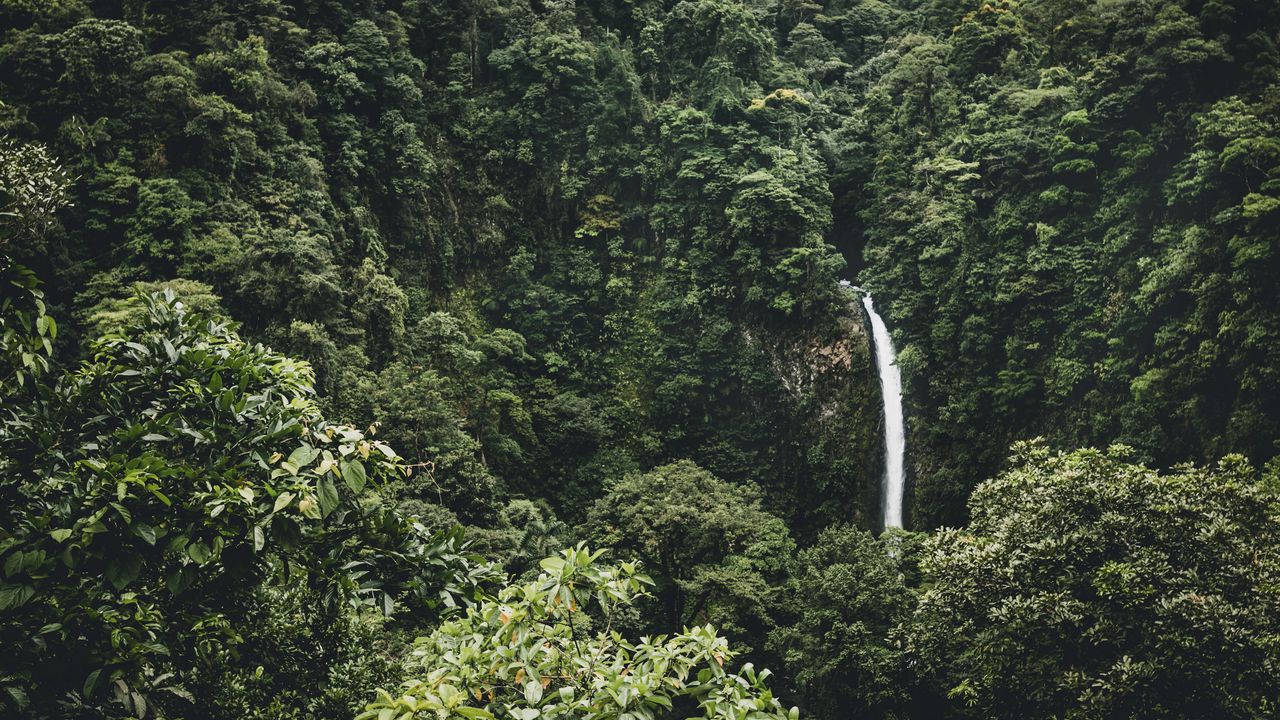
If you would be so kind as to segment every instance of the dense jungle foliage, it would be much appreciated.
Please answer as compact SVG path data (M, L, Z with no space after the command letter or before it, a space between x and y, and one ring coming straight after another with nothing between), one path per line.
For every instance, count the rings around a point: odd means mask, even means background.
M608 719L1271 717L1280 714L1280 313L1280 6L1270 0L213 0L0 0L0 716L29 718ZM908 420L908 530L881 531L882 403L862 308L841 277L872 292L898 347Z

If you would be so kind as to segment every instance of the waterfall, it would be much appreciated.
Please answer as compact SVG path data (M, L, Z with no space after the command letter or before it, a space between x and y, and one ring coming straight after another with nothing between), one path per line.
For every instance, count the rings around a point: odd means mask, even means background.
M905 429L902 402L901 377L896 361L895 351L885 323L876 311L870 294L865 294L861 299L871 321L874 350L882 392L885 423L885 473L882 490L884 526L901 528L903 524L903 500L905 488L904 458L905 454ZM843 286L852 287L845 281L841 281Z

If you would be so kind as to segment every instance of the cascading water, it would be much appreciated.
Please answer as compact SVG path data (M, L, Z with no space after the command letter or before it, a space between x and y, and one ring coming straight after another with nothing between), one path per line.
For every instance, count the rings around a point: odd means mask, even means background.
M884 321L876 311L870 294L864 294L862 300L871 322L876 362L882 391L885 428L886 471L883 483L883 518L885 527L903 527L903 501L905 486L904 458L905 454L905 428L902 401L901 378L892 341ZM845 281L841 285L857 290Z

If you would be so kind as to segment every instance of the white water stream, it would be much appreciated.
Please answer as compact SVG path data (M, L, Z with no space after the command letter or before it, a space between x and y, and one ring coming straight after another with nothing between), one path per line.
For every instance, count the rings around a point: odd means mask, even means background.
M901 374L896 362L896 354L886 324L876 311L870 294L863 294L862 301L871 322L872 337L882 394L885 425L885 473L882 489L884 527L903 528L903 500L905 488L905 427L902 403ZM851 286L847 281L842 281L841 285L857 291L862 289Z

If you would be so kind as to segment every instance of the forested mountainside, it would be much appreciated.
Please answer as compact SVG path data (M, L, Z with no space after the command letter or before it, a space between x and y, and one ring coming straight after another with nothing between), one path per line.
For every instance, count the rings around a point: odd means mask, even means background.
M990 2L955 13L924 6L908 17L922 18L861 65L858 105L836 131L837 227L847 227L866 258L862 276L884 301L898 336L913 431L917 514L922 524L962 521L962 497L1000 464L1010 440L1041 434L1063 448L1123 441L1157 465L1210 460L1236 451L1262 462L1274 456L1280 431L1280 320L1276 305L1280 268L1274 246L1280 219L1280 88L1276 2Z
M64 314L92 328L133 283L182 280L243 325L247 335L311 361L326 408L358 422L382 421L387 440L433 463L446 505L466 521L489 520L514 492L543 496L572 518L600 491L605 478L689 456L725 477L763 484L781 512L820 525L857 516L869 524L865 483L875 464L877 401L865 342L852 346L839 321L847 306L834 284L844 263L828 241L832 209L829 166L818 133L831 115L809 90L789 88L803 77L779 48L770 17L741 4L595 8L589 4L241 3L7 6L3 69L4 129L13 135L42 139L79 180L62 234L22 258L47 281ZM837 376L824 384L808 355L829 347Z
M784 718L791 703L809 717L1268 717L1278 711L1280 348L1280 7L1272 0L206 0L0 0L0 403L0 640L20 650L0 663L0 710L32 717L317 718L532 718ZM898 350L907 428L907 527L881 534L882 400L864 310L844 278L874 296Z
M847 381L816 392L806 358L810 349L846 342L835 321L846 310L833 282L843 271L877 293L897 337L908 385L917 525L962 520L966 491L999 467L1011 440L1042 434L1065 446L1126 441L1159 465L1241 451L1261 461L1273 456L1279 410L1273 233L1277 218L1277 6L1263 0L1232 3L598 3L6 3L2 74L4 132L45 142L79 180L59 235L24 252L65 314L86 329L135 282L192 280L255 338L312 361L327 408L354 421L383 420L392 440L432 455L450 507L468 520L490 517L512 491L551 496L569 516L610 476L688 456L724 477L763 484L781 512L819 525L850 516L874 523L862 478L876 463L876 403L865 342L841 352Z

